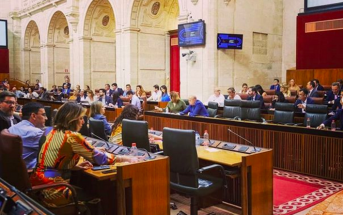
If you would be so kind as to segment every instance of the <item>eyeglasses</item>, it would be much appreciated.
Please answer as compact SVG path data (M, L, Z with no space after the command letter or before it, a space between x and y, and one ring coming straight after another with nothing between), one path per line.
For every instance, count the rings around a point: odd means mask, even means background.
M13 101L2 101L5 103L9 105L16 105L17 103Z

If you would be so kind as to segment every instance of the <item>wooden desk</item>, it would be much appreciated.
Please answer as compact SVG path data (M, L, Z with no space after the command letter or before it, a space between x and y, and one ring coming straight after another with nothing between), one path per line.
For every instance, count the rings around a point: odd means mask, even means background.
M151 214L153 215L170 214L170 207L169 162L169 157L159 156L156 159L133 164L119 164L116 166L110 166L117 169L117 173L102 174L101 171L86 170L85 173L99 181L109 180L116 184L116 196L117 214L120 215L133 214L131 215ZM109 190L102 190L98 192L112 192ZM111 212L110 215L115 214L115 212Z
M201 167L210 164L221 164L224 168L229 167L236 167L240 168L240 178L232 180L228 177L229 183L229 187L234 188L226 194L232 198L219 199L242 207L242 215L258 214L269 215L273 215L273 154L272 150L264 149L260 152L251 154L248 154L225 150L217 148L201 146L197 146L197 152ZM215 147L220 146L220 141L216 141L213 145ZM162 141L155 141L159 144L161 149L163 148ZM238 183L242 187L235 187ZM240 180L239 183L234 181ZM242 200L239 202L236 200Z
M168 102L154 101L147 101L146 110L147 111L151 110L155 110L155 106L159 107L160 108L165 108L167 106Z
M24 105L29 102L38 102L44 105L45 106L51 106L51 110L57 109L65 103L57 101L38 100L22 98L18 98L18 104ZM106 117L108 121L112 122L119 116L122 111L122 108L116 108L106 107L105 114L104 114ZM84 108L87 108L87 114L89 113L90 105L83 105Z

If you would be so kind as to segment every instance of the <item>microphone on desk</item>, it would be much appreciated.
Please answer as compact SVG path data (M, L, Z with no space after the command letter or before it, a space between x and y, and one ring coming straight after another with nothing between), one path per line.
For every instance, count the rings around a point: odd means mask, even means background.
M107 146L108 149L111 148L109 143L107 142L109 141L107 141L93 133L92 131L91 134L91 135L105 142Z
M138 148L139 150L143 150L144 151L148 154L149 158L149 160L155 159L157 157L155 156L150 156L152 155L148 152L149 151L144 148Z
M230 129L228 129L228 131L234 134L244 140L249 143L249 145L254 147L254 152L258 152L256 149L255 145L250 141L246 139L238 134L234 132Z

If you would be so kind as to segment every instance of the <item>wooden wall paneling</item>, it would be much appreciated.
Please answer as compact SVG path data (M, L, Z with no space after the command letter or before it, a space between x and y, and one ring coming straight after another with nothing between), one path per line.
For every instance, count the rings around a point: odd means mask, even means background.
M315 70L314 71L314 78L318 79L320 81L321 85L330 85L338 79L342 79L343 77L343 69L317 69Z
M2 82L5 78L9 81L9 73L0 73L0 80L1 84Z

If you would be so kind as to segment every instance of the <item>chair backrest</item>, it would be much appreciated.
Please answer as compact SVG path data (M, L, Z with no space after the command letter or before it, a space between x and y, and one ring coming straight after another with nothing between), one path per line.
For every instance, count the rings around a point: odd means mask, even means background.
M198 186L197 170L199 169L199 165L197 153L195 143L195 131L191 130L184 130L168 128L163 128L163 150L165 156L169 156L170 166L170 178L171 182L183 185L197 188Z
M209 117L213 117L217 115L218 109L218 103L216 102L208 102L208 106L207 111L209 113Z
M46 112L47 120L45 122L45 126L52 126L52 115L51 106L44 106L45 112Z
M331 85L322 85L325 91L327 91L331 90Z
M314 102L314 104L319 104L320 105L324 103L324 98L322 97L311 97L311 98Z
M189 103L188 99L182 99L188 107Z
M318 97L324 97L326 93L326 91L317 91Z
M108 138L105 132L104 123L102 120L97 120L91 117L89 120L89 131L92 137L99 139L98 136L99 137L103 139L107 141L108 139ZM92 135L95 134L96 136ZM97 135L98 137L96 137Z
M132 147L132 143L136 143L137 148L143 148L150 152L150 148L148 132L148 123L145 121L132 120L124 119L122 122L122 135L123 145L128 147Z
M295 90L290 90L291 94L291 96L296 96L297 95L297 91Z
M288 103L276 102L275 105L274 119L273 121L277 123L293 123L294 119L294 104L292 103Z
M311 127L316 127L318 126L326 120L327 116L327 105L308 104L306 106L306 113L304 119L304 125L306 125L308 117L310 120Z
M269 95L275 95L276 94L276 90L265 90L266 94Z
M272 106L272 102L274 95L269 95L269 94L263 97L264 104L266 109L267 108L268 108Z
M223 117L226 118L230 118L241 117L241 100L224 100Z
M31 188L31 185L29 181L29 177L25 163L22 157L23 150L22 139L17 135L10 134L7 129L1 130L0 139L0 165L1 173L0 177L21 191L24 192Z
M79 132L80 133L85 136L90 136L89 133L88 119L87 116L84 116L83 119L84 119L84 123L81 128Z
M296 100L296 96L289 96L291 97L286 97L285 100L289 103L293 103L294 104Z
M261 120L260 108L260 104L261 104L259 100L257 101L252 101L248 100L250 101L241 101L241 119L244 120L257 120L257 121Z
M224 99L228 99L228 95L224 95Z
M244 93L238 93L236 94L240 96L242 100L247 100L247 99L249 95Z

